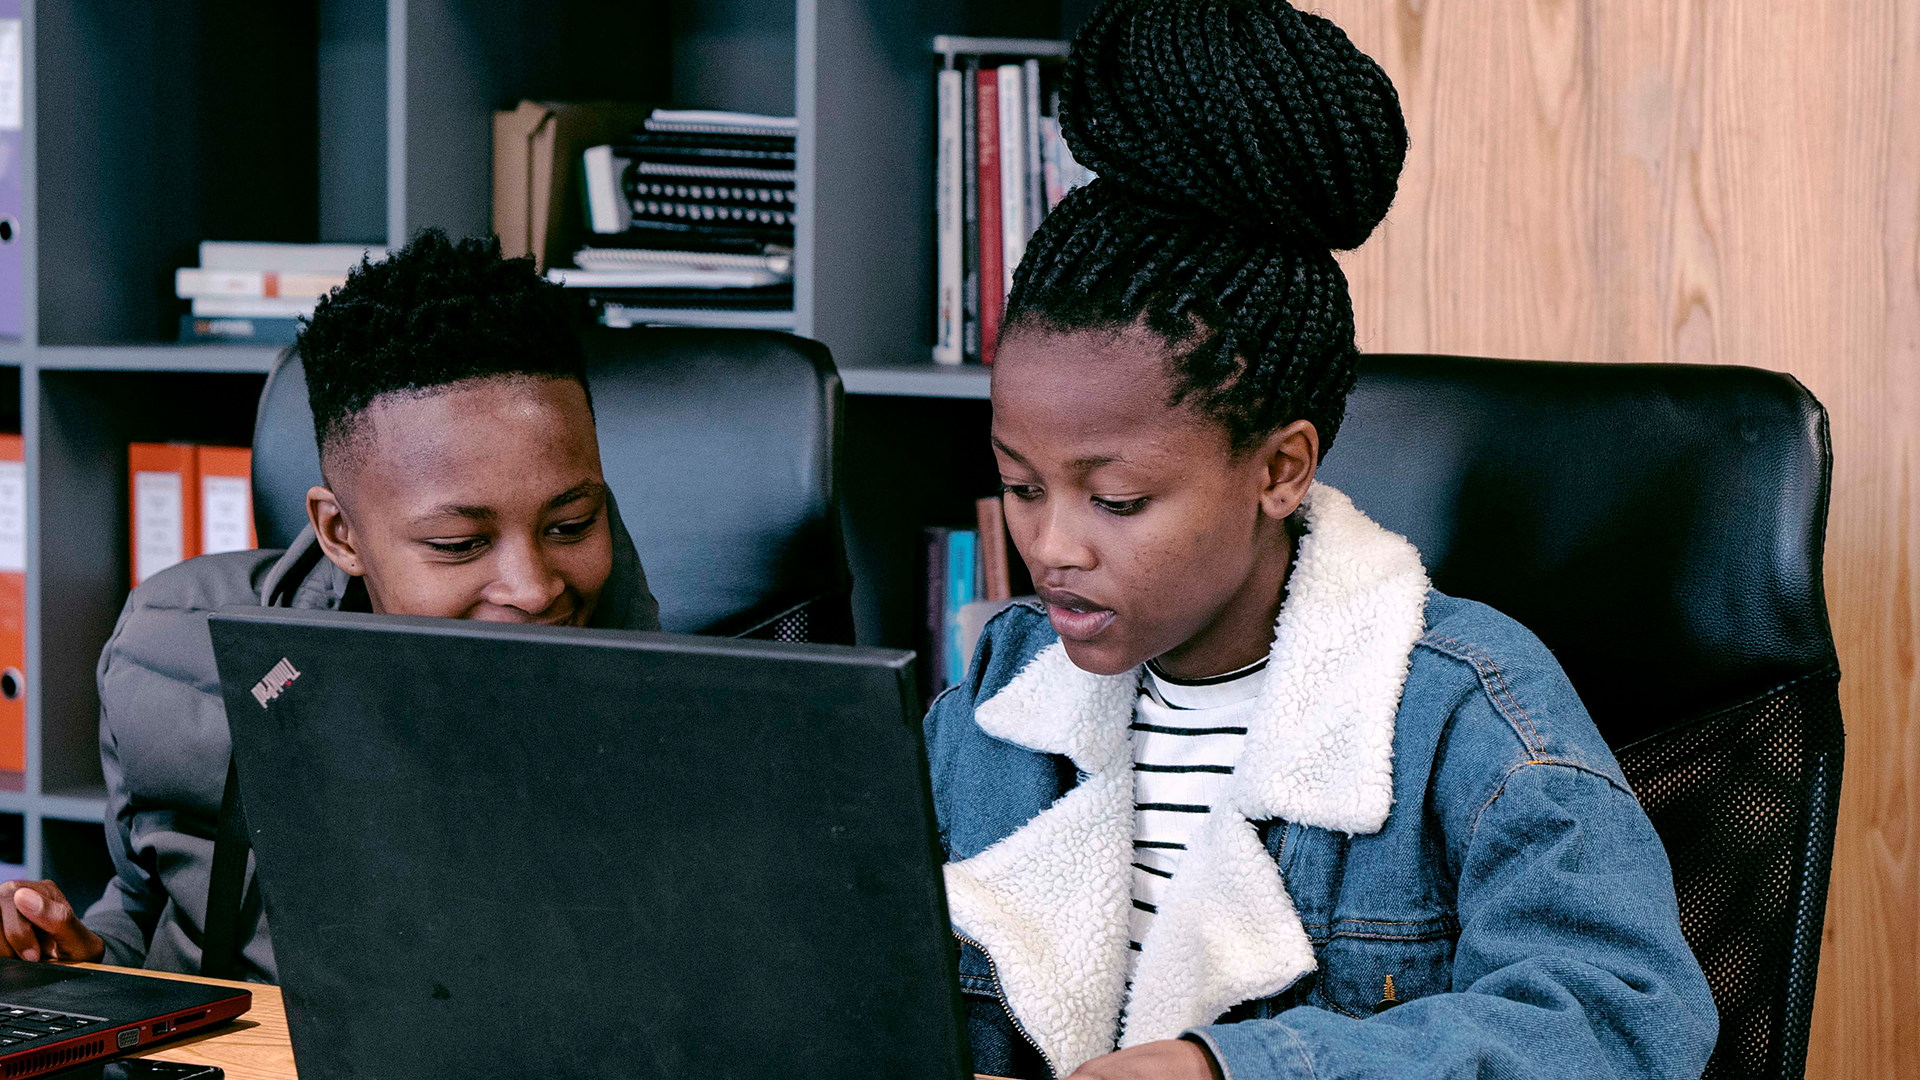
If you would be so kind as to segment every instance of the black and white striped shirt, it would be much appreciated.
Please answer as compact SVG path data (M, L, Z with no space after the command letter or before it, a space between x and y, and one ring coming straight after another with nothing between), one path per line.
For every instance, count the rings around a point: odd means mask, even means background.
M1189 841L1217 797L1224 792L1238 758L1262 682L1265 658L1250 666L1212 678L1190 681L1172 679L1149 663L1131 727L1135 789L1135 829L1130 936L1130 968Z

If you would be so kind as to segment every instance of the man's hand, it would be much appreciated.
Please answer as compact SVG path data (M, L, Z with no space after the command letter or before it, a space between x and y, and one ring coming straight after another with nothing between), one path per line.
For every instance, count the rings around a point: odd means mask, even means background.
M1221 1074L1208 1051L1198 1043L1183 1039L1155 1041L1087 1061L1071 1074L1068 1080L1221 1080Z
M29 961L51 960L93 962L103 958L104 942L84 925L60 889L51 881L11 881L0 885L0 957L15 957Z

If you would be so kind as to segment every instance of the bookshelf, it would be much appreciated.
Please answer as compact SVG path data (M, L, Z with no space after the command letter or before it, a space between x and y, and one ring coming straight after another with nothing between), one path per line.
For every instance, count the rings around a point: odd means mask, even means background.
M10 784L0 776L0 838L20 818L27 873L52 877L83 904L107 881L93 667L127 592L126 443L132 441L248 442L255 400L277 348L174 343L173 269L192 264L199 239L397 243L432 224L461 236L490 227L491 113L520 99L627 99L798 116L795 311L768 320L831 346L848 390L843 485L860 641L913 648L922 626L921 528L971 521L972 499L993 489L985 369L932 364L933 192L935 34L1060 39L1079 24L1093 0L1026 5L1007 0L671 0L653 5L594 0L193 0L174 5L129 5L112 0L21 0L25 50L22 230L24 336L0 342L0 417L16 416L26 444L29 520L27 587L27 771Z

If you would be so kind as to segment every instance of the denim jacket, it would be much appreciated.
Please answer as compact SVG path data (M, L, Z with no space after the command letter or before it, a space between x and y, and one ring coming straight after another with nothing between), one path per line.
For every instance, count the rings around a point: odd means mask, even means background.
M1205 1043L1229 1080L1370 1077L1699 1077L1716 1040L1718 1014L1683 934L1663 846L1554 656L1523 627L1487 607L1433 592L1413 546L1364 517L1338 490L1314 488L1257 708L1234 775L1181 858L1128 981L1127 950L1133 810L1129 730L1140 673L1098 677L1074 667L1038 606L1015 605L988 624L966 681L938 698L924 724L976 1072L1055 1078L1112 1049L1186 1035Z

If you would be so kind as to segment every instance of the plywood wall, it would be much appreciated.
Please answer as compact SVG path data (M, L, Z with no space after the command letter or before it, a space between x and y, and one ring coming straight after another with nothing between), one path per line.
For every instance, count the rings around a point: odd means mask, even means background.
M1848 736L1845 782L1808 1076L1824 1078L1920 1076L1920 680L1915 673L1920 624L1920 0L1308 0L1383 64L1400 89L1413 146L1396 207L1369 245L1347 257L1363 349L1576 360L1740 363L1787 371L1801 379L1831 412L1835 465L1826 578L1843 673L1842 700Z

